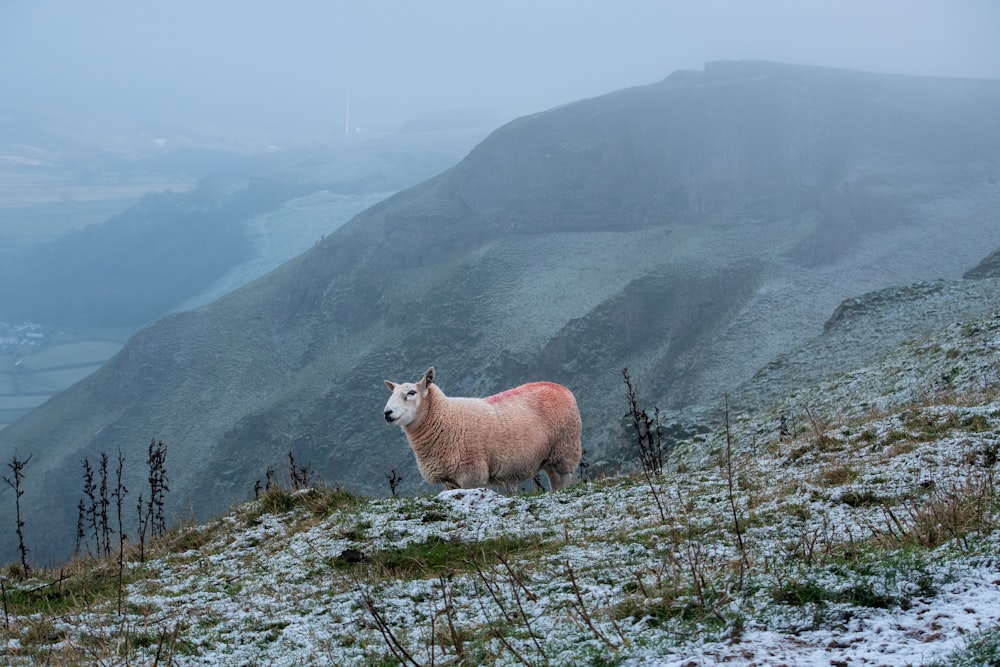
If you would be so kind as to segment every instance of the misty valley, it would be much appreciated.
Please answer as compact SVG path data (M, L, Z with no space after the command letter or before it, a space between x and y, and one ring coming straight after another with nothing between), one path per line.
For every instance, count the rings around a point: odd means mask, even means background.
M183 150L173 160L157 154L131 165L137 181L189 182L187 189L151 192L134 201L118 192L118 211L103 221L80 228L49 222L47 239L26 239L30 216L4 228L21 239L7 245L1 273L0 319L5 325L0 453L34 453L31 502L49 525L36 522L38 558L66 557L66 543L54 536L74 523L72 486L81 456L140 449L150 438L163 439L185 465L174 471L172 508L206 518L245 498L268 466L279 468L289 451L328 481L362 493L385 493L381 472L399 470L406 494L421 489L407 448L362 418L378 403L381 378L433 364L456 395L487 395L501 388L543 378L575 389L584 419L584 445L594 470L615 471L623 466L620 396L606 388L628 366L639 389L682 433L714 422L721 396L739 397L742 409L758 409L779 390L747 390L759 374L781 371L784 357L820 334L840 304L883 289L940 279L960 280L1000 244L994 116L986 111L999 92L993 82L924 79L762 63L709 63L703 72L678 72L659 83L621 91L515 120L489 133L458 130L343 139L327 147L221 159ZM857 362L937 322L927 317L856 346ZM107 173L128 174L128 160L107 158ZM806 376L816 382L848 362L839 360ZM385 471L372 471L367 463L371 451L383 452ZM12 168L24 181L36 164Z
M79 563L92 547L120 565L139 540L145 550L151 516L161 521L148 568L203 577L182 603L136 576L142 611L122 612L125 566L103 579L105 608L120 614L210 613L194 599L207 587L221 605L236 605L211 623L160 629L129 655L156 660L166 645L198 655L225 633L250 633L259 651L246 661L271 658L285 628L299 628L288 609L274 601L278 627L235 616L258 583L242 572L288 573L286 598L324 599L308 612L336 617L297 658L305 663L343 639L331 627L359 627L366 640L348 644L349 664L476 664L475 645L498 662L489 664L632 664L666 637L703 636L720 650L746 630L779 627L821 633L819 652L837 624L866 614L908 612L945 590L946 539L922 523L922 502L954 507L959 494L973 495L990 508L947 528L974 589L981 552L967 544L997 538L993 492L1000 376L1000 81L914 77L743 60L676 72L661 81L539 111L494 128L347 135L329 144L250 155L197 150L106 157L96 166L11 143L1 147L0 192L0 457L12 475L0 489L0 557L11 572ZM543 481L519 489L441 489L423 481L399 428L387 428L386 378L416 378L458 397L487 397L534 381L570 387L581 415L583 458L566 488L539 494ZM913 569L899 565L885 591L864 579L884 550L913 550ZM539 628L559 613L577 622L549 627L549 639L574 659L555 659ZM766 609L769 621L728 604ZM427 641L399 627L430 627ZM938 452L932 480L919 469ZM330 592L311 588L316 579L335 581ZM494 540L476 552L463 551L474 540ZM107 524L117 494L119 524Z
M87 375L113 356L134 332L168 313L199 307L263 275L307 249L362 210L391 195L393 190L439 168L443 159L457 158L464 138L460 136L433 137L423 142L405 137L394 142L410 163L405 165L382 144L339 146L326 154L308 151L261 157L183 151L136 160L108 157L98 166L80 167L64 156L19 145L3 156L0 183L3 216L0 235L0 304L0 430ZM381 154L359 165L359 154Z

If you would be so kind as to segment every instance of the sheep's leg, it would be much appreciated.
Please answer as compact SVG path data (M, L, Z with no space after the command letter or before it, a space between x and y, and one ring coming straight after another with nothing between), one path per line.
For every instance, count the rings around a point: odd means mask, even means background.
M456 481L459 488L469 489L474 488L486 488L489 484L489 475L488 468L485 463L481 466L477 466L466 471L465 474L458 475Z
M573 472L571 471L564 473L560 473L553 465L546 465L544 469L549 480L551 492L557 490L570 483L572 479Z

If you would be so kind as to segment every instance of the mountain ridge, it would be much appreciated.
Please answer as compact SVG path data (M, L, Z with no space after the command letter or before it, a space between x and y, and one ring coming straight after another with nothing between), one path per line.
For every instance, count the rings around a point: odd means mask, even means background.
M574 388L584 417L584 446L595 466L612 469L619 459L620 369L628 365L642 395L668 413L716 402L773 359L815 337L842 301L879 288L941 278L956 279L1000 244L1000 119L1000 82L945 81L755 63L708 65L701 75L684 74L518 119L489 135L456 165L375 205L265 277L198 310L165 318L141 332L105 367L40 410L0 432L0 454L51 447L35 469L46 478L32 508L56 525L72 525L73 492L64 488L82 454L120 446L135 457L152 436L166 441L177 459L172 488L174 508L209 517L252 492L254 482L291 452L323 477L357 491L384 493L384 472L401 471L406 493L421 488L406 443L379 423L385 379L406 380L434 364L447 394L486 395L529 380L552 380Z

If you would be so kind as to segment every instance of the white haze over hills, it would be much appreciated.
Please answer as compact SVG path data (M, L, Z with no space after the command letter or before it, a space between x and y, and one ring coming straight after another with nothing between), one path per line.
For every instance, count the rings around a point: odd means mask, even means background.
M79 4L41 0L0 3L0 118L6 106L106 118L115 135L144 134L148 142L197 143L224 136L259 149L344 135L345 130L373 133L392 131L414 118L447 110L477 109L497 118L499 122L621 88L655 82L678 69L698 69L707 61L752 59L900 74L1000 79L1000 5L990 0L947 2L908 0L813 2L770 0L755 2L638 0L621 6L594 0L515 1L499 3L471 3L460 0L414 3L392 0L358 3L299 2L293 5L225 0L209 3L184 0L154 5L112 1Z

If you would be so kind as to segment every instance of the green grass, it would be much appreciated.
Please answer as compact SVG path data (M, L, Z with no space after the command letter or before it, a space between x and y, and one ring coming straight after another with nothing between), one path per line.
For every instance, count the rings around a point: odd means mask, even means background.
M935 596L940 583L929 573L927 559L928 552L921 549L910 549L887 551L874 543L858 544L859 550L851 553L834 555L820 570L812 568L787 575L779 575L768 592L771 599L780 604L798 607L809 605L842 604L879 609L909 609L914 598Z
M466 572L489 568L503 561L509 561L528 556L535 558L554 549L537 536L527 536L523 537L505 535L471 542L447 539L437 536L432 536L424 541L382 550L370 555L366 563L352 564L337 560L330 561L335 568L344 570L373 565L384 577L405 578L432 578L455 572Z
M869 585L858 583L839 589L827 588L814 581L802 581L790 580L771 590L771 597L775 602L792 606L804 606L809 604L842 603L869 608L890 609L897 607L905 609L910 605L906 599L887 594L878 593Z
M927 667L980 667L1000 665L1000 629L994 629L968 639L965 647L954 652L943 659L929 663Z
M114 183L109 181L81 183L78 172L53 170L39 173L2 169L0 173L0 199L3 203L6 233L15 236L51 235L61 233L68 229L100 222L116 214L147 193L171 189L178 192L189 190L195 183L190 179L134 176L126 181Z
M54 577L49 581L43 580L32 580L15 586L10 582L5 582L7 612L13 615L23 615L40 614L55 617L64 612L117 597L118 573L112 562L108 561L98 565L90 566L85 564L80 567L71 569L62 578ZM127 573L123 579L126 584L131 578Z
M276 487L262 494L255 503L245 508L241 515L244 525L254 525L266 514L284 514L300 508L306 510L311 516L324 517L339 509L355 506L366 501L362 497L354 495L337 487L331 488L312 488L294 492Z

